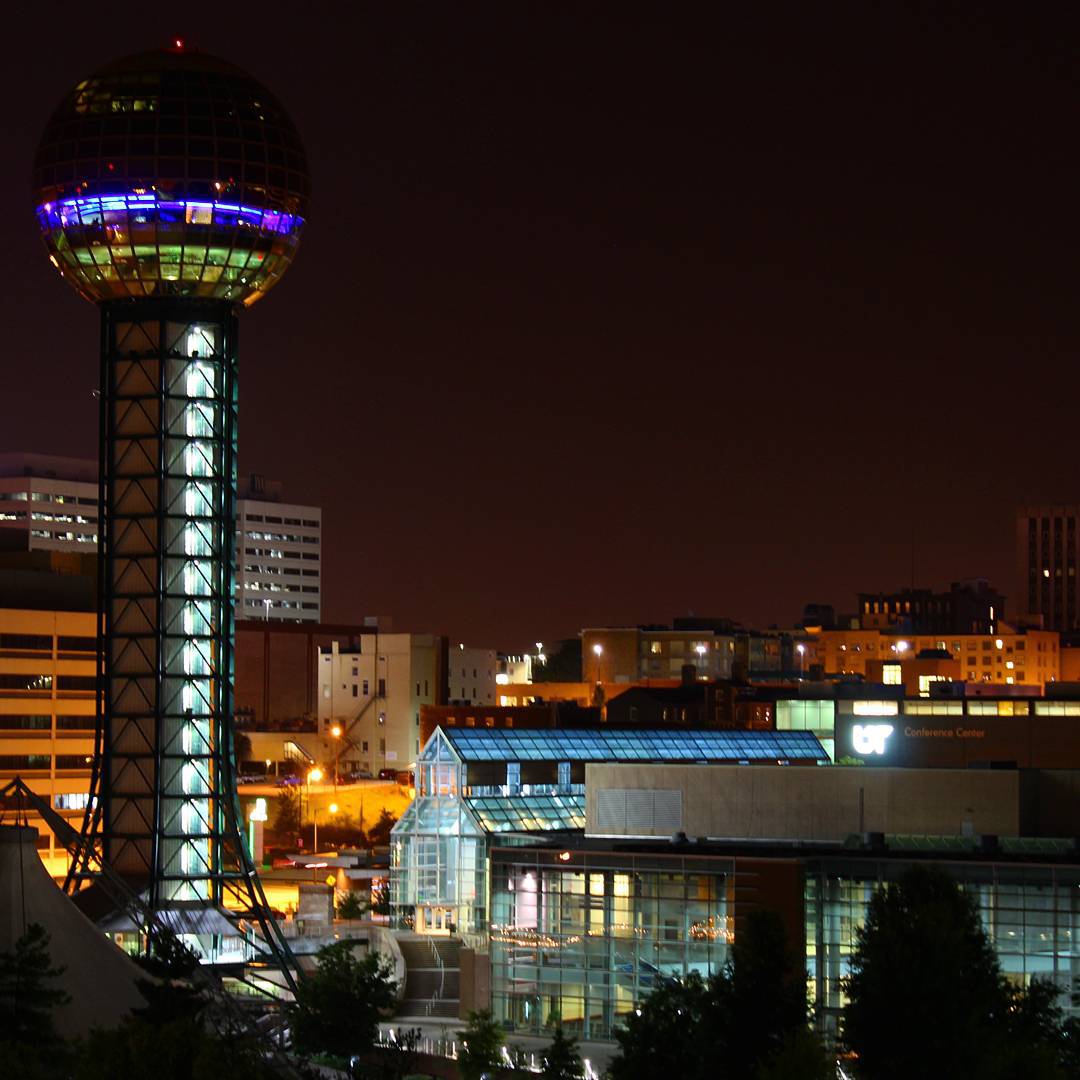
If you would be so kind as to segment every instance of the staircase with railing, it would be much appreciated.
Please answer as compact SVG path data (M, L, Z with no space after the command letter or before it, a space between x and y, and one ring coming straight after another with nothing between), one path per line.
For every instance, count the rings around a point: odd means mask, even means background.
M404 995L398 1009L398 1015L413 1017L457 1017L459 1010L460 978L459 941L454 938L442 938L425 935L398 933L397 938L406 966L406 985Z

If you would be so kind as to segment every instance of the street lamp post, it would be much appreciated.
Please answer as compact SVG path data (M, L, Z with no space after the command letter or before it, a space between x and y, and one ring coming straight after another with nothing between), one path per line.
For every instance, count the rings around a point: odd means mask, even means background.
M313 854L318 853L318 808L313 808L312 812L314 828L313 843ZM327 808L329 816L333 816L338 810L338 805L332 802Z
M595 643L592 648L593 653L596 658L595 681L598 685L601 681L600 675L601 673L601 660L603 653L603 646L599 643Z
M800 642L796 646L796 650L799 656L800 668L800 681L804 681L805 671L805 657L806 645Z
M265 612L264 621L268 622L270 610L272 606L273 602L271 598L264 598L263 602L264 604L264 610Z
M339 746L334 755L334 763L333 780L335 793L337 789L339 778L339 760L343 747ZM330 734L333 739L340 740L343 733L342 728L340 724L334 723L330 729Z
M305 783L305 787L307 795L309 814L311 811L311 805L310 786L312 782L317 783L323 779L323 774L321 769L317 766L309 769L306 774ZM301 807L300 817L301 827L303 822L303 812Z
M707 649L704 643L698 643L695 647L695 651L698 657L699 662L699 666L704 663L704 659ZM707 674L703 673L698 677L707 678Z

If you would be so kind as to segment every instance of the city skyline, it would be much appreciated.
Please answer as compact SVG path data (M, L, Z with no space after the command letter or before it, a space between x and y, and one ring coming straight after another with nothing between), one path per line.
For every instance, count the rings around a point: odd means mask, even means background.
M61 87L88 72L87 56L123 56L185 33L195 46L249 68L290 104L312 156L316 208L307 253L271 306L245 328L243 473L255 467L325 513L328 622L390 611L397 624L516 644L568 634L581 626L664 620L688 610L760 624L793 622L805 601L844 602L859 591L911 585L929 586L984 575L1014 601L1014 509L1024 503L1074 503L1068 357L1075 345L1064 260L1076 168L1061 133L1076 104L1060 25L983 16L865 12L852 8L815 23L807 15L666 25L555 12L407 16L375 11L295 27L294 64L278 62L280 27L247 27L224 13L212 27L88 27L80 40L58 40L47 70L25 49L10 58L30 104L9 122L9 153L26 163ZM3 302L10 355L32 360L10 385L5 450L92 454L97 417L88 304L56 312L56 290L28 223L17 231ZM11 204L25 205L25 177L5 177ZM342 132L338 117L355 106L371 120Z

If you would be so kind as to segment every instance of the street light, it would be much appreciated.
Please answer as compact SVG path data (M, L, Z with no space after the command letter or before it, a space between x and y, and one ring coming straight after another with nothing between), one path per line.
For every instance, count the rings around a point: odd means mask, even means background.
M595 682L600 683L600 668L601 658L603 654L603 647L600 643L596 643L592 646L592 650L596 658L596 673Z
M800 661L800 681L804 680L805 670L805 656L806 646L802 643L798 643L796 646L796 650L799 655Z
M310 793L310 786L313 782L317 784L323 779L323 772L318 766L314 766L308 769L305 778L305 788L308 799L309 813L311 812ZM302 804L301 805L300 819L301 827L303 822Z
M265 610L265 621L268 622L270 610L272 606L273 602L271 598L264 598L263 602Z
M318 808L313 808L312 812L314 828L313 843L313 854L318 853ZM330 803L327 809L330 816L336 814L339 806L335 803Z
M694 646L694 650L698 657L699 665L700 666L704 659L707 649L705 644L700 642ZM701 674L701 678L707 678L706 674Z

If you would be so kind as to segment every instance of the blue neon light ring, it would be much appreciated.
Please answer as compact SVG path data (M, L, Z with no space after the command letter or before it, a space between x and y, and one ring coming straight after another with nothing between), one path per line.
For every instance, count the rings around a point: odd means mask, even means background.
M75 197L44 203L35 212L44 231L51 231L62 228L123 224L148 224L157 223L187 226L214 226L224 228L246 227L289 236L297 235L303 229L304 219L298 215L256 208L224 201L162 199L155 193ZM117 212L128 214L127 222L107 221L105 215Z

